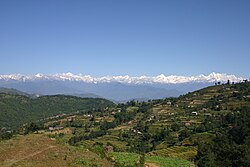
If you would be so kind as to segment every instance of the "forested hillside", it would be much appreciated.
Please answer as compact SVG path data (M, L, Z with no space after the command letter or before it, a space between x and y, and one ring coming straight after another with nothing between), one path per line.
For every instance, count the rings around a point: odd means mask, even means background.
M114 104L108 100L97 98L94 99L90 98L82 98L71 96L58 95L52 96L44 96L32 99L26 96L10 94L0 93L0 127L12 128L16 128L23 124L28 122L35 121L60 114L79 113L90 112L102 108L109 106L113 106Z

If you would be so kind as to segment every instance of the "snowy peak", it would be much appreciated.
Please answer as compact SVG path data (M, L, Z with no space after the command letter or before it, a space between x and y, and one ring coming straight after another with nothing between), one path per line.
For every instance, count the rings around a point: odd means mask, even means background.
M239 82L245 79L242 77L237 77L234 75L230 75L222 73L217 73L213 72L206 76L207 75L191 76L180 76L174 75L166 76L163 74L161 74L157 76L144 76L132 77L127 75L121 76L111 76L97 77L93 77L89 75L81 75L83 74L76 75L69 72L67 73L61 73L50 75L46 75L38 73L39 74L33 75L24 75L18 74L4 75L0 75L0 80L9 81L21 81L23 82L28 81L45 80L70 81L74 81L90 83L106 83L117 82L127 84L177 84L184 83L197 82L195 83L204 82L225 82L229 80L233 82Z

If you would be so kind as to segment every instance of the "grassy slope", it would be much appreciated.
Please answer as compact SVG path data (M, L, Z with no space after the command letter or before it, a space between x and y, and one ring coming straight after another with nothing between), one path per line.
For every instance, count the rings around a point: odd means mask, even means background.
M93 166L98 166L109 167L112 165L105 159L103 159L94 153L85 148L77 148L59 144L59 143L43 134L31 134L24 136L18 136L9 140L0 142L0 166L3 167L17 166L34 167L32 166L41 167L45 167L43 166L50 167L57 166L64 167L69 166L71 167L84 166L88 167Z

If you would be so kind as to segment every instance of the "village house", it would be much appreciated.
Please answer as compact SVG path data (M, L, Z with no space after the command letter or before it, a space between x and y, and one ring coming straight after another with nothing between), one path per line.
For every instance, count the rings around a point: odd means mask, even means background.
M113 115L115 115L117 113L113 111L113 112L110 113Z
M207 111L209 109L206 108L202 108L202 111Z
M49 131L52 131L50 132L60 130L64 129L64 127L55 126L57 127L49 127Z
M191 114L197 116L198 114L198 112L191 112Z
M104 146L104 150L107 152L113 152L113 147L111 146Z
M130 121L129 120L128 125L130 125L134 123L133 119L132 121Z
M210 113L205 113L204 116L212 116L212 114Z

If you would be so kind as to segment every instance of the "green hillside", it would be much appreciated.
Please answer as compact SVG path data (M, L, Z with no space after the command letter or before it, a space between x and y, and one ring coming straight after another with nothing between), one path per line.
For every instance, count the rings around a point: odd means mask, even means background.
M217 109L227 110L228 109L233 109L240 106L244 105L245 106L249 106L249 98L250 86L250 82L245 82L247 83L229 84L217 85L208 87L194 92L189 93L185 95L181 96L177 99L176 104L179 104L180 107L185 108L197 108L199 109L203 107L207 107L211 108L213 107Z
M5 118L9 118L1 123L19 125L14 122L25 123L29 121L56 115L62 113L71 113L62 118L44 120L39 128L36 127L38 121L25 127L26 132L36 138L33 133L47 137L58 144L72 149L89 151L97 159L101 159L111 166L125 167L126 166L145 166L152 167L157 166L162 167L166 166L201 167L213 166L220 167L233 167L250 166L249 156L250 144L250 82L244 83L215 85L183 95L177 98L171 98L152 100L145 102L130 101L124 104L115 104L103 99L85 99L69 96L45 96L33 99L23 96L16 95L0 94L1 99L0 102L1 110L10 111L11 116L2 111L0 119ZM88 155L81 155L78 160L71 158L71 162L67 163L77 166L103 166ZM12 138L10 134L6 132L1 139L5 139ZM24 160L32 164L34 160L30 158ZM9 157L3 157L2 160L12 159L10 154ZM22 166L23 161L19 161L15 164ZM65 164L65 160L58 160L60 163ZM23 136L16 136L16 138L21 140ZM3 146L7 149L9 145ZM42 161L38 156L37 160ZM14 144L19 145L19 141ZM51 157L47 157L49 162ZM18 149L21 153L22 148ZM4 150L4 153L9 151Z
M80 113L92 112L94 110L105 107L114 105L113 103L107 100L103 99L81 98L70 96L59 95L51 96L44 96L33 99L26 96L1 93L0 94L0 127L8 127L15 128L23 124L28 122L35 121L60 114L66 114L79 112Z

